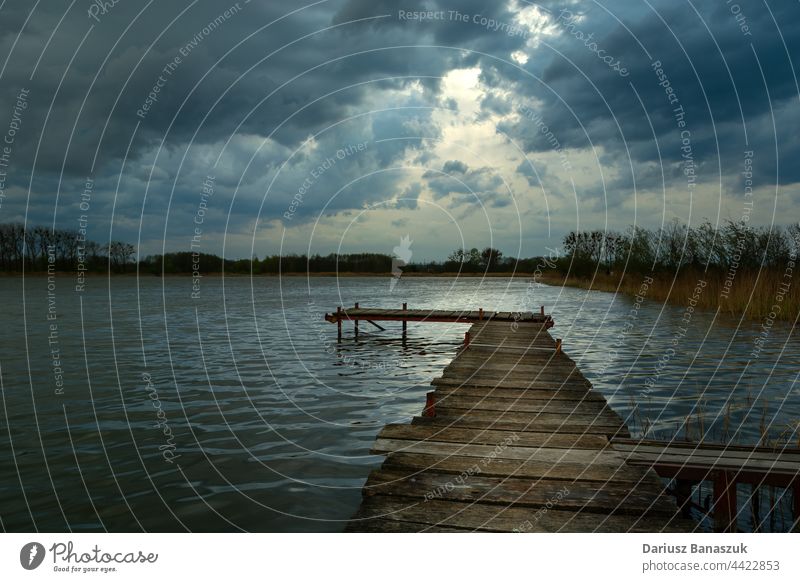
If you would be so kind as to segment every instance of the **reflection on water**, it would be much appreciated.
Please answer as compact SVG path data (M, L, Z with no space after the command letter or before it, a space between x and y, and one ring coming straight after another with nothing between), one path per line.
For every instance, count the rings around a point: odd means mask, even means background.
M337 531L358 506L364 478L382 459L368 454L376 433L388 422L405 422L420 412L429 383L451 359L466 327L456 324L410 324L407 342L400 341L399 324L388 324L383 332L362 323L360 339L354 340L347 325L343 344L336 345L336 327L323 321L322 313L358 301L364 306L432 308L536 309L542 303L557 321L553 333L564 340L565 350L638 434L662 438L684 433L688 417L690 435L748 443L758 442L764 432L796 441L800 396L796 382L800 349L790 326L774 324L756 360L751 355L762 324L696 311L687 323L683 308L644 302L631 318L633 299L583 290L533 286L526 280L404 278L391 291L388 278L204 278L197 300L189 278L92 278L83 294L74 293L70 277L61 277L49 299L45 278L0 279L3 333L0 355L3 411L0 435L0 516L5 530L182 530Z

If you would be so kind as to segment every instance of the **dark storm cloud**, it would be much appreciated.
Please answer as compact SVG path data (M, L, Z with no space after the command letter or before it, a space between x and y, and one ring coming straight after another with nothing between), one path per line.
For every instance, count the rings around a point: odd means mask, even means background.
M31 86L32 95L29 125L36 136L44 129L43 147L38 164L44 170L60 170L66 156L65 171L82 175L90 170L94 151L98 149L100 162L122 158L138 122L139 128L132 145L132 155L166 137L167 143L180 143L194 137L206 143L225 138L233 131L273 137L287 145L298 144L312 131L358 110L371 88L368 84L345 88L386 76L407 74L414 70L414 56L388 51L346 58L350 54L381 47L381 43L360 35L347 37L347 21L328 31L335 6L324 4L263 28L288 10L256 4L233 3L230 17L221 18L229 4L200 2L169 25L183 7L153 6L136 20L138 7L124 2L115 6L96 24L81 10L70 12L53 39L32 81L28 82L32 67L53 29L46 26L24 31L24 45L16 48L3 79L5 106L18 86ZM14 29L6 29L3 45L10 48ZM78 52L81 39L93 23L94 27ZM314 100L336 90L335 94L311 105ZM36 12L36 23L49 18ZM29 145L26 159L31 161L33 146ZM68 71L59 89L60 74Z
M422 177L427 181L427 186L436 201L450 197L449 204L451 208L469 206L471 210L479 210L481 206L486 207L500 208L510 205L512 201L512 196L502 178L496 171L488 167L469 169L466 164L458 160L451 160L444 163L441 171L430 170L424 173Z
M533 39L516 16L528 3L469 0L336 0L304 9L274 3L198 1L194 4L120 2L93 19L86 13L92 3L81 0L65 15L61 4L28 2L9 0L0 12L0 65L0 120L5 128L21 90L29 91L6 185L0 220L20 219L25 215L28 184L32 183L28 217L32 222L74 221L86 175L96 179L91 228L108 233L113 205L119 236L137 237L140 217L150 239L174 228L178 237L196 209L199 189L207 174L214 172L218 189L212 225L237 232L250 230L256 221L280 220L310 171L347 144L369 143L367 150L338 163L313 184L293 215L294 224L406 196L408 209L417 208L422 185L409 186L406 173L395 168L406 156L425 167L441 163L430 150L443 131L434 121L434 108L455 108L456 99L442 93L441 78L455 68L480 67L481 110L476 119L458 118L465 124L506 117L497 127L530 153L567 149L598 157L594 185L581 193L614 207L629 200L633 190L688 186L675 107L683 106L698 183L720 182L724 191L737 191L744 150L753 150L758 184L800 182L797 83L791 62L800 62L797 5L739 0L740 20L726 2L601 2L538 2L557 21L552 34ZM439 172L426 174L425 184L436 198L456 195L458 205L467 199L455 176L497 208L512 201L500 178L505 169L469 168L453 159ZM679 102L671 103L651 64L658 60ZM441 16L422 20L400 15L429 10ZM529 115L509 122L522 105L538 116L539 124ZM524 51L529 60L521 66L509 60L513 51ZM625 76L598 56L601 49L625 70ZM523 163L518 169L533 187L540 183ZM166 219L167 203L176 217Z
M7 186L27 189L32 170L35 174L29 218L36 223L50 219L60 191L58 217L69 225L75 220L75 200L87 175L114 190L97 191L92 210L97 228L108 223L113 204L119 217L142 208L145 189L148 207L155 207L157 220L170 200L176 210L191 210L208 166L201 172L192 171L192 156L202 149L204 165L213 162L227 140L245 135L270 140L244 178L242 186L263 185L292 152L311 136L355 115L362 123L348 123L349 136L338 130L322 138L322 151L365 140L386 140L382 146L370 149L371 163L358 168L363 174L384 168L421 143L404 137L436 137L439 131L429 119L438 83L422 82L430 98L425 102L400 94L422 75L442 76L460 56L444 50L437 56L413 47L421 31L413 26L398 29L392 39L378 38L338 15L342 2L325 2L286 16L293 8L244 2L216 3L205 1L188 6L155 3L140 15L141 5L122 1L94 19L87 15L88 2L67 13L59 25L63 7L43 3L21 29L32 7L23 2L6 2L0 14L0 45L10 56L1 79L0 116L10 113L18 93L23 88L30 92ZM387 192L384 176L363 179L328 208L357 208ZM298 184L270 193L264 211L280 215ZM3 220L21 219L25 212L22 198L4 200ZM320 156L301 154L294 163L314 167ZM320 210L322 204L308 204L297 215L307 218ZM265 193L245 190L236 198L260 201ZM334 185L344 170L340 167L326 175L326 185ZM234 164L241 172L254 150L246 150ZM395 109L374 116L362 114L389 107ZM219 187L233 192L234 184L219 182ZM119 193L115 182L122 170ZM386 49L393 44L409 48Z
M799 117L782 114L786 109L797 111L798 90L792 64L800 58L797 41L800 30L796 4L782 3L772 7L774 18L762 2L737 2L738 21L726 2L694 2L699 14L687 3L658 2L632 10L628 2L603 2L604 7L623 22L588 3L568 7L556 29L560 32L541 49L549 56L531 60L525 68L540 77L542 82L511 74L501 66L483 77L527 101L541 100L534 109L564 148L601 147L607 160L623 174L606 186L617 203L630 196L633 188L661 188L661 171L654 171L652 164L663 165L668 186L687 181L680 169L684 129L689 131L691 151L699 180L714 182L741 169L744 150L755 150L758 183L792 183L800 181L800 168L789 161L796 150ZM517 124L504 124L499 128L521 141L528 152L553 150L552 142L523 116ZM624 76L598 57L597 51L627 69ZM676 109L683 107L685 127L680 125ZM487 100L485 106L499 112L497 104ZM773 128L773 115L785 121ZM562 14L557 5L552 5L554 15ZM666 94L667 83L674 93ZM657 77L657 68L666 76Z
M116 177L121 170L149 174L136 166L150 163L151 153L163 144L165 150L184 150L189 140L196 144L219 144L235 133L267 137L290 150L330 124L373 108L397 106L396 96L383 101L379 97L420 82L426 92L427 103L406 103L413 106L437 106L438 77L475 59L459 49L471 45L486 51L520 45L521 39L491 33L478 25L445 23L435 26L397 20L397 3L324 2L296 13L277 4L196 2L193 6L156 3L143 10L141 5L122 1L92 19L87 13L90 2L82 2L64 16L61 5L41 4L22 28L32 6L20 1L5 3L0 20L0 45L10 56L2 78L0 112L8 111L21 87L31 92L24 122L26 139L19 141L14 154L16 171L11 181L26 188L31 169L44 191L36 193L54 203L56 190L76 190L87 175ZM422 113L397 111L369 121L379 137L437 136L437 131ZM385 167L420 143L400 139L381 148L376 168ZM491 8L460 4L458 9L508 21L514 18L502 4ZM150 201L166 196L158 184L150 186ZM19 218L23 209L9 201L5 208ZM409 1L402 8L412 10L423 6ZM453 9L457 4L440 3L439 9ZM455 48L425 48L439 44ZM400 116L417 124L401 123Z

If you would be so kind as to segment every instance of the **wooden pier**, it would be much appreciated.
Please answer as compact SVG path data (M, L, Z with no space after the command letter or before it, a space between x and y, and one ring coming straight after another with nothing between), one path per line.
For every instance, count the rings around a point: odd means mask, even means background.
M342 322L351 320L354 324L354 331L357 336L359 329L358 325L359 321L365 321L382 330L385 329L375 323L377 321L402 321L402 330L404 337L407 332L407 322L438 323L445 322L456 323L493 322L535 323L549 328L553 326L553 321L549 315L545 315L543 306L539 314L534 314L530 312L499 312L479 310L443 310L407 309L407 304L403 304L402 309L360 308L358 302L352 309L345 309L338 307L336 312L325 315L326 321L337 324L339 341L342 337Z
M689 515L691 488L702 480L714 482L713 514L717 531L735 531L737 514L736 483L771 484L792 490L796 529L800 520L800 450L631 440L626 425L562 350L561 341L547 333L554 321L541 309L540 313L407 310L367 309L356 307L325 315L327 321L338 324L340 339L342 321L402 321L405 338L407 321L442 321L472 324L457 354L440 377L433 380L423 411L408 424L388 424L379 434L370 452L387 456L381 467L371 472L364 487L362 505L347 526L348 531L379 532L687 532L698 528ZM669 493L660 477L674 480Z
M652 468L627 464L622 453L611 449L610 438L629 435L625 424L590 384L547 331L553 320L544 314L516 314L471 311L434 317L451 317L472 323L460 352L434 383L421 416L414 418L410 425L387 425L378 436L371 453L388 455L381 468L371 473L364 488L363 504L348 526L348 531L487 531L506 532L607 531L690 531L695 525L682 517ZM326 318L333 322L376 315L365 310L338 310L339 318Z

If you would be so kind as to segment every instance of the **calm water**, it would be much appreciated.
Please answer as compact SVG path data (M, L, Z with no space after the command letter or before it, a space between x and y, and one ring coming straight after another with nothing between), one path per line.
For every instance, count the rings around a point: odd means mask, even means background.
M694 438L702 427L707 437L754 443L767 428L771 436L797 439L800 391L796 384L800 361L800 341L789 325L774 324L757 359L751 356L762 325L702 311L687 318L683 308L647 302L631 317L633 298L580 290L530 286L528 279L403 279L391 292L387 278L204 278L195 300L189 278L93 278L81 295L73 291L74 279L59 276L49 297L47 278L0 279L2 413L0 417L0 518L4 530L339 531L358 506L362 482L382 458L367 454L377 432L388 422L405 422L420 412L429 383L452 358L466 328L459 324L410 325L407 343L400 342L397 323L382 332L363 324L361 338L335 345L336 327L322 321L322 314L338 304L422 308L536 309L543 303L557 322L552 334L564 338L565 349L636 431L652 437L682 434L687 415Z

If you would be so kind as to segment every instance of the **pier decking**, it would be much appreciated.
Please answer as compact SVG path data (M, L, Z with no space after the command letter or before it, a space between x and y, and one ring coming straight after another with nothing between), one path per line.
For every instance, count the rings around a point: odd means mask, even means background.
M371 452L387 456L381 467L371 473L364 488L362 505L347 527L348 531L393 532L414 531L627 532L692 531L695 523L682 517L651 466L627 462L628 453L611 448L611 438L630 436L623 421L592 386L546 330L553 324L551 318L542 314L503 314L467 312L471 325L464 345L440 378L435 379L421 415L408 424L387 425L378 436ZM373 315L362 309L339 311L339 317L325 317L333 322Z
M439 322L462 323L484 322L533 323L543 325L548 328L553 326L552 318L544 313L544 307L538 315L531 312L501 312L478 310L439 310L407 309L407 304L403 304L402 309L368 308L360 308L357 302L353 308L347 309L337 308L336 312L329 314L325 314L326 321L338 324L338 339L342 338L342 322L347 321L353 321L355 334L358 335L360 321L365 321L380 329L384 329L375 321L401 321L404 337L407 330L407 322L421 322L434 323Z

